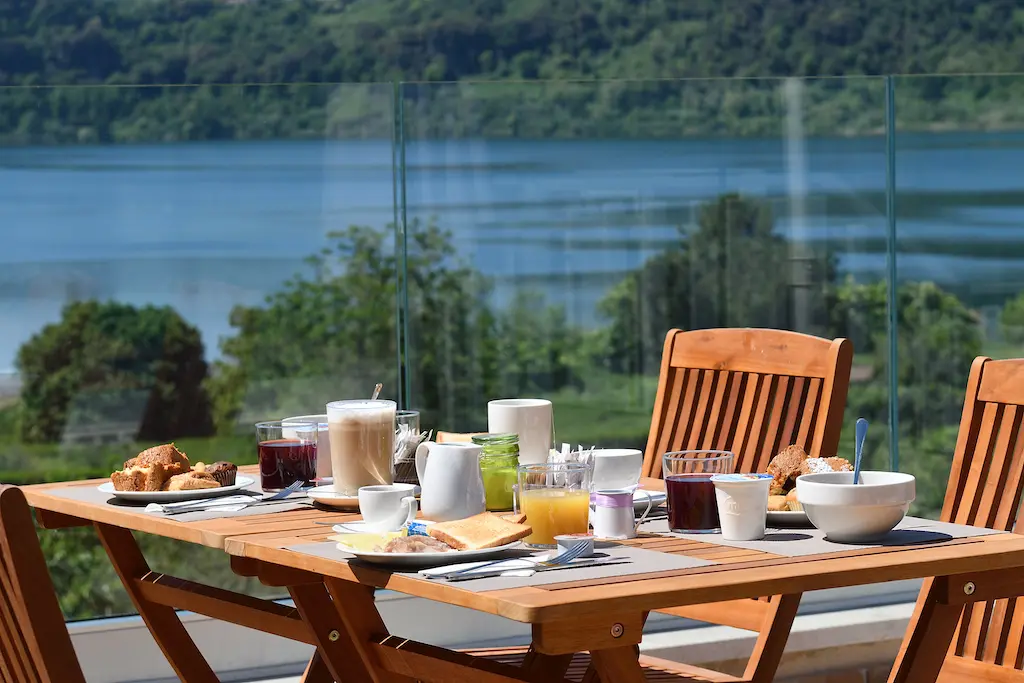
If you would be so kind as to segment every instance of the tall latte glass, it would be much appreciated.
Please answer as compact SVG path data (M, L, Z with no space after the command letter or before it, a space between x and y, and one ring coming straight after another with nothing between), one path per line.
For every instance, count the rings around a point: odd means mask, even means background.
M334 490L341 495L356 496L361 486L388 485L393 483L393 455L396 424L396 405L394 401L380 400L348 400L328 403L326 407L328 423Z

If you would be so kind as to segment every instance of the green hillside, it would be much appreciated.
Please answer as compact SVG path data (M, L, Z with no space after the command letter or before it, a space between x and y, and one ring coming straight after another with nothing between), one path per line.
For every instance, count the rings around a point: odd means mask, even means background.
M685 2L612 0L261 0L222 2L205 0L0 0L0 86L144 86L148 88L0 90L0 134L9 141L40 141L244 138L379 134L381 113L391 113L391 81L500 81L484 85L413 85L402 88L417 133L434 135L661 136L776 133L783 100L778 82L519 83L524 80L731 78L796 76L821 77L908 74L1012 73L1024 71L1024 9L1011 0L689 0ZM907 122L924 127L1012 127L1020 123L1024 78L913 78L899 83ZM811 133L842 134L876 131L883 125L884 88L875 80L811 83L806 100ZM319 84L381 83L377 86L340 88L310 85L229 87L224 84Z

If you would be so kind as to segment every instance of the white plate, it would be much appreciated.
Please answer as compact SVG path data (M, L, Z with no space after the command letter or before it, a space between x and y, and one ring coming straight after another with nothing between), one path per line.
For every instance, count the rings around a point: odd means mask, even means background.
M333 484L329 484L315 487L306 491L309 497L316 502L327 506L351 510L358 510L359 505L357 496L338 495L334 490ZM413 489L414 496L419 496L420 492L420 486L414 486Z
M413 569L422 569L459 563L492 558L512 550L526 548L522 542L518 541L498 547L478 550L468 550L449 552L423 553L393 553L371 552L351 550L339 542L338 549L344 552L351 554L360 560L368 563Z
M768 511L766 521L769 526L788 527L813 527L804 511Z
M652 513L667 500L667 493L659 491L650 491L639 489L633 493L633 502L635 514L640 515L647 511L648 499L646 494L650 494L651 508Z
M190 500L210 498L238 491L252 485L255 480L250 477L242 475L236 475L236 481L234 485L215 488L175 491L115 491L112 482L106 482L98 487L99 491L123 500L141 503L167 503Z

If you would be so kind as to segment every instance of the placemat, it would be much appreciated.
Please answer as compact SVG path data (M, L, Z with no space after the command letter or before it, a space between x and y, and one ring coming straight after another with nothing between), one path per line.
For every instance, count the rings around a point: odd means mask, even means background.
M942 543L954 539L961 539L1003 533L997 530L948 523L906 516L889 534L875 540L861 543L843 543L827 540L823 531L813 527L805 528L768 528L764 539L755 541L734 541L722 539L721 534L682 534L669 532L667 520L661 519L645 522L639 529L644 532L663 534L667 537L676 537L711 544L759 551L783 556L796 557L843 552L863 548L895 547Z
M648 573L692 568L717 564L711 561L675 554L665 553L618 545L611 545L595 550L595 557L608 556L629 560L628 562L606 566L586 567L539 572L529 577L502 577L482 578L457 582L449 582L438 579L429 579L418 574L418 570L390 569L393 573L419 580L451 586L475 592L480 592L561 583L567 581L616 578ZM377 570L390 571L386 566L359 562L354 556L339 549L337 542L321 542L286 547L291 551L332 560L347 561ZM511 557L528 557L531 552L524 552Z
M216 509L169 515L158 512L145 512L146 504L121 500L100 491L94 485L78 485L48 489L47 494L59 497L97 505L109 505L132 510L159 518L169 519L185 523L215 519L249 516L302 509L311 507L312 501L303 494L297 493L284 500L246 507L240 510L232 510ZM252 485L243 490L262 492L258 479Z

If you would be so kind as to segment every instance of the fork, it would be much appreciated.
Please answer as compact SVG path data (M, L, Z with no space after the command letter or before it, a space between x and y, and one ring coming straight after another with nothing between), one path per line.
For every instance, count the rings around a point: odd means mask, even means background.
M580 557L587 549L589 545L586 541L582 541L554 557L545 561L536 561L533 565L546 567L557 566L567 564ZM508 561L508 557L479 565L437 575L436 578L442 578L447 579L464 574L468 572L475 572L485 568L497 565Z
M205 500L195 501L188 501L187 503L171 504L162 507L164 514L176 514L193 511L193 508L202 508L215 505L219 498L210 498ZM266 495L262 497L255 499L251 502L244 503L245 507L282 500L302 488L304 482L300 481L295 481L287 487L275 493Z

